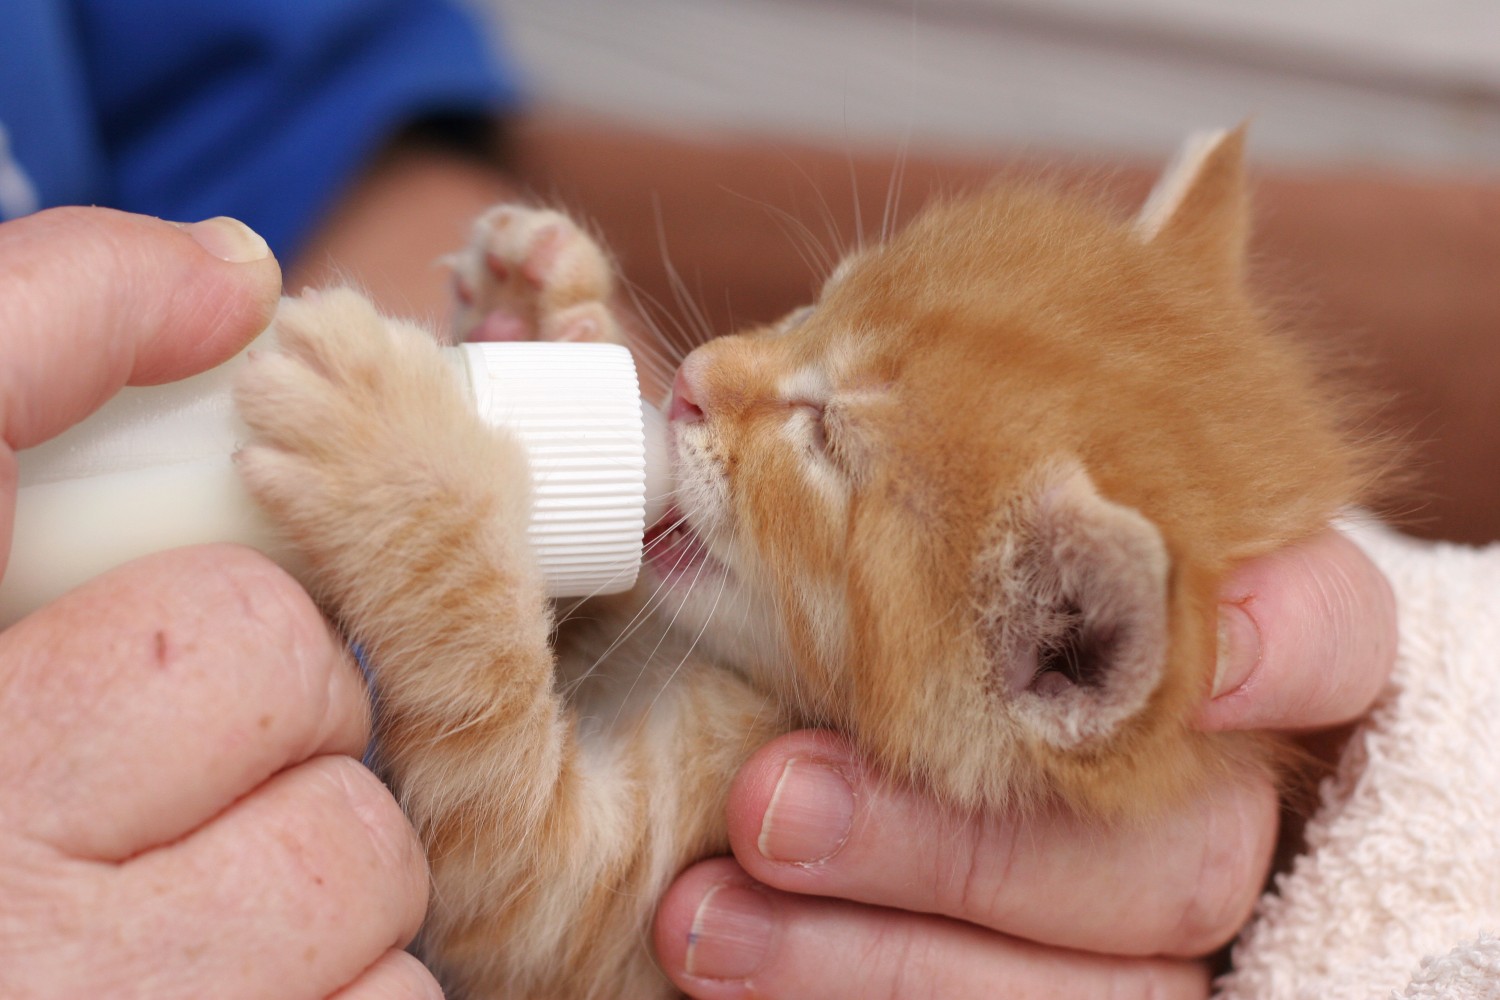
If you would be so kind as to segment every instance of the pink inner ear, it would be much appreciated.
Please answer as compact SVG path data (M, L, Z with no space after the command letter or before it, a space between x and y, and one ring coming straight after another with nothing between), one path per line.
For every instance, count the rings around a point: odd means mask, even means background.
M993 620L1000 633L998 669L1009 694L1010 711L1036 736L1061 749L1108 737L1125 721L1144 708L1159 683L1167 654L1167 555L1158 529L1137 512L1101 497L1083 467L1071 462L1044 473L1009 530L1010 537L998 550L998 563L987 575L996 574L1001 584Z

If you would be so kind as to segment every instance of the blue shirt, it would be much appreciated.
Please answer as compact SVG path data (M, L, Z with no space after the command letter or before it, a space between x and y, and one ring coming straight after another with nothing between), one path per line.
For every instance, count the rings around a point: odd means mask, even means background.
M241 218L262 234L282 260L289 260L336 196L376 151L402 127L433 116L493 116L517 101L517 85L494 60L478 27L449 0L5 0L0 17L0 219L60 204L101 204L185 222L222 214Z

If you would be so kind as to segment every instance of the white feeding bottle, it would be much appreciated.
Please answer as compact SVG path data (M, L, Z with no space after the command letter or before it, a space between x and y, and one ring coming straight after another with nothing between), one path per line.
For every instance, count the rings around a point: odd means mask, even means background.
M189 544L224 541L245 543L259 549L295 573L298 559L243 489L231 456L249 433L234 411L230 388L244 355L200 375L168 385L125 389L88 419L45 444L21 453L13 542L0 588L0 626L7 625L95 575L141 555ZM671 489L666 420L657 409L641 400L633 361L625 347L599 344L521 342L468 344L444 350L469 388L478 413L489 423L510 428L525 446L532 473L534 502L529 532L550 596L579 597L623 591L633 585L641 565L644 531L665 515Z

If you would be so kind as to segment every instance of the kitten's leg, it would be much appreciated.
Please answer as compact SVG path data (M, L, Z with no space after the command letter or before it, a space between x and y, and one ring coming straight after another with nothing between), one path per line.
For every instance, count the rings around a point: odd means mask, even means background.
M567 340L625 343L625 335L609 304L614 294L614 273L605 251L567 216L554 211L502 203L476 219L469 245L449 258L457 303L455 330L457 340Z
M525 456L514 437L483 425L432 338L415 327L385 319L361 296L346 288L282 302L277 321L279 350L254 356L236 388L237 404L254 437L237 457L246 486L307 560L310 590L347 626L375 666L382 711L381 747L416 823L429 823L482 790L413 775L462 743L485 747L489 765L512 779L481 794L503 798L508 821L530 822L543 809L560 768L559 704L552 691L551 618L526 537L530 486Z
M774 713L739 681L718 671L685 670L654 706L651 723L585 746L554 683L549 608L526 539L528 472L517 442L479 422L433 341L418 329L382 318L356 292L338 290L283 303L278 319L280 349L254 356L237 388L238 404L254 438L238 457L246 484L306 559L308 586L363 646L375 676L380 763L427 847L434 883L423 951L459 996L554 996L643 1000L671 993L643 942L656 897L673 873L702 851L723 851L723 780L763 738Z

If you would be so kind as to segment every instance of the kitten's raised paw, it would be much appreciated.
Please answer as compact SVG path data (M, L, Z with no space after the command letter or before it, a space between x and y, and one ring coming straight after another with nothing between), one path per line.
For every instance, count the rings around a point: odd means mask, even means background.
M459 340L537 340L624 343L624 336L608 305L613 288L613 272L604 251L566 215L553 211L502 203L477 218L468 247L451 257L457 312L454 331Z

